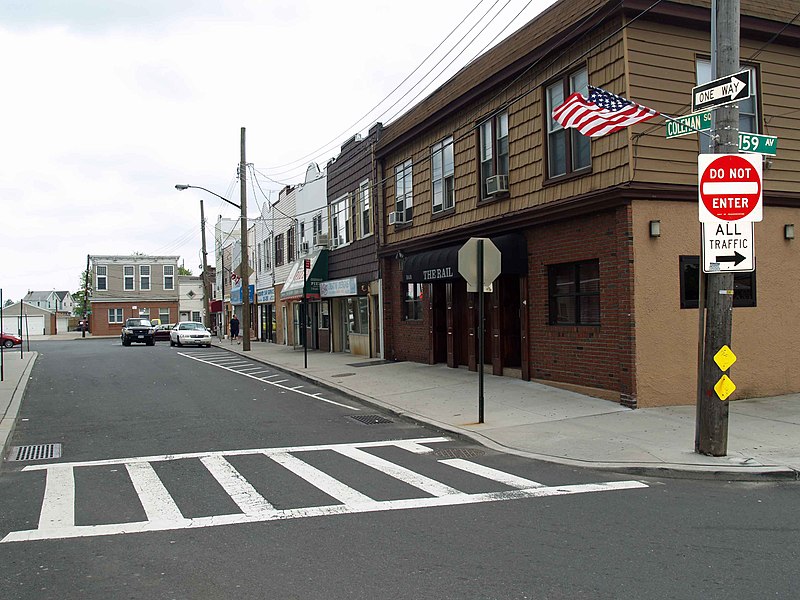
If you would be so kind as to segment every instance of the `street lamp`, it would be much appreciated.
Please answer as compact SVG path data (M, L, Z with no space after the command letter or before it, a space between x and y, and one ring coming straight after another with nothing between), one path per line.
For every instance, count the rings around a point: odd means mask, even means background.
M242 338L242 351L250 351L250 315L249 292L249 261L247 237L247 227L246 198L243 194L241 205L231 201L216 193L203 187L185 184L178 184L174 187L180 191L188 189L200 189L240 209L241 217L241 250L242 260L241 264L242 298L242 329L243 333Z

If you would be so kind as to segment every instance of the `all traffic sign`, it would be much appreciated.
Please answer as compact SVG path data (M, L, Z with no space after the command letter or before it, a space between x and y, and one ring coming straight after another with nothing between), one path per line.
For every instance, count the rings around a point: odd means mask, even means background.
M748 154L699 154L698 159L699 191L699 218L700 222L730 221L753 222L762 220L762 159L760 155Z
M703 273L738 272L746 272L755 270L754 247L754 223L750 223L718 221L714 223L706 222L702 223L702 245Z

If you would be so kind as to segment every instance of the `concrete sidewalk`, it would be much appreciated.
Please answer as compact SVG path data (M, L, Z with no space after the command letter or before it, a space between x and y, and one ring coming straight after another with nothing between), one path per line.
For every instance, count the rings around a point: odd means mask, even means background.
M253 342L247 356L398 414L471 439L494 449L561 464L630 473L693 478L713 477L733 480L800 479L800 394L730 402L728 457L709 457L694 453L695 406L628 409L616 403L546 385L505 377L485 375L485 423L478 424L478 377L476 372L437 365L364 359L350 354L309 351L308 368L304 367L304 351L269 343ZM6 381L0 385L0 412L3 416L0 445L5 448L36 353L27 351L22 361L17 350L6 353ZM80 334L40 336L39 340L82 340ZM217 347L244 354L240 346L227 340L214 342Z
M349 354L309 351L307 369L304 365L304 351L267 343L253 342L248 356L396 413L475 440L489 447L537 459L571 465L631 473L698 478L747 479L780 478L797 479L800 472L800 394L730 402L728 457L710 457L694 453L696 411L694 406L628 409L609 401L541 384L485 374L484 389L484 424L478 424L478 375L464 368L454 369L445 366L363 359ZM214 345L241 354L241 346L225 340Z

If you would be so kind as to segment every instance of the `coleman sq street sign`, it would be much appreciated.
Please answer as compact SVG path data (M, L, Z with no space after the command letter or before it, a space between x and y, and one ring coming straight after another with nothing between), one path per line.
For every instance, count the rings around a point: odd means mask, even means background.
M698 159L699 193L699 220L703 222L728 221L757 222L762 220L762 156L757 154L699 154Z
M750 71L746 70L735 74L726 76L704 84L694 87L692 91L692 113L714 108L735 102L751 96Z

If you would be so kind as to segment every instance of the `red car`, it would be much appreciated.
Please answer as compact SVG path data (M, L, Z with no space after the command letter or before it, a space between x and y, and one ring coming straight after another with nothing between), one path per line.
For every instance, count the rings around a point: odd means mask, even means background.
M21 344L22 340L21 338L15 335L4 332L0 334L2 342L2 345L6 348L11 348L16 345Z

